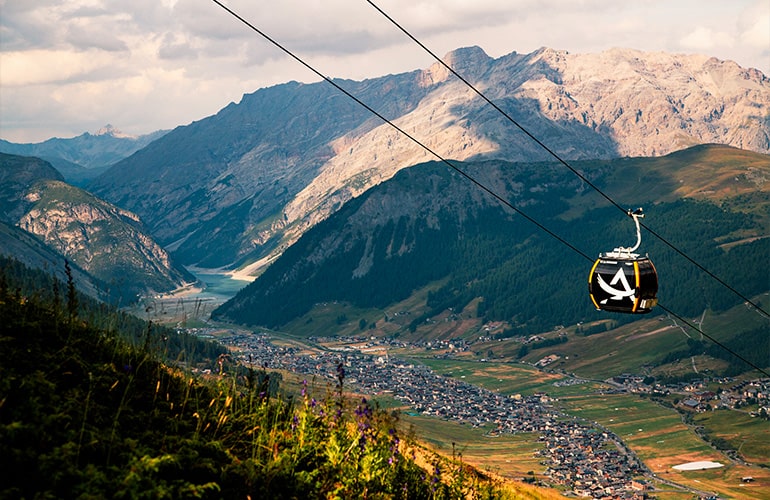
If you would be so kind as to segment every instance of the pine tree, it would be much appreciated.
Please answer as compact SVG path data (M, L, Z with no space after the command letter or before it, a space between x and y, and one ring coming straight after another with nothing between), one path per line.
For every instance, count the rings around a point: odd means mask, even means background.
M67 259L65 261L65 271L67 278L67 304L70 320L74 320L77 316L78 304L77 292L74 281L71 267Z

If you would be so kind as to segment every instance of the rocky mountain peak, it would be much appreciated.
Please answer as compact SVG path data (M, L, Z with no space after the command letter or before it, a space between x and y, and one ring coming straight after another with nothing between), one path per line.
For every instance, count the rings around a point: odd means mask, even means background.
M97 130L93 135L98 136L108 136L116 138L137 139L137 136L125 133L109 124Z
M423 70L345 84L349 91L380 112L411 138L366 112L325 83L282 85L259 90L214 116L178 129L118 164L91 185L97 194L138 214L163 244L174 244L174 253L186 263L207 267L235 266L273 258L311 227L375 185L386 181L402 169L440 157L452 160L502 159L518 162L546 161L554 159L455 77L440 63ZM480 47L465 47L448 53L443 60L556 154L569 161L623 157L660 156L699 144L719 143L766 154L770 151L770 81L759 72L705 56L644 52L620 47L600 53L577 54L545 47L529 54L512 53L493 60Z
M445 64L467 79L473 80L481 76L488 68L488 66L492 59L483 49L477 46L459 48L446 54L442 59L444 64L437 62L422 72L422 78L421 83L425 86L433 85L444 82L451 76L451 72L443 65Z

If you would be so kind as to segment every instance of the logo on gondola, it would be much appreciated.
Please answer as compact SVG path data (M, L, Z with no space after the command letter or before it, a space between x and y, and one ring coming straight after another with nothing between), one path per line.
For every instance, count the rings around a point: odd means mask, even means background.
M620 268L608 285L599 273L597 276L598 285L605 291L612 296L601 301L602 304L606 304L607 300L613 300L620 301L627 297L632 301L636 300L634 296L635 290L630 287L622 268ZM622 286L622 289L613 288L619 281Z

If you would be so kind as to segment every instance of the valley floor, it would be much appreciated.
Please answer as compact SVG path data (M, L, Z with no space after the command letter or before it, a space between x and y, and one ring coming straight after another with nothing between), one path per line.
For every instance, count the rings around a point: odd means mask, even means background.
M770 471L726 456L699 438L674 409L633 393L621 384L590 380L543 371L527 365L454 359L409 343L371 339L295 339L290 336L211 328L209 334L231 347L243 362L298 374L318 387L334 385L338 363L345 365L345 384L351 390L373 396L384 405L401 409L404 421L418 429L423 439L444 454L454 453L455 448L465 451L468 462L515 480L538 478L539 482L580 495L605 496L646 491L662 498L678 498L683 492L704 496L728 494L735 498L762 498L764 488L770 487ZM726 463L722 471L682 471L672 468L683 463L708 460ZM754 431L770 436L770 423L754 420L760 424ZM741 480L752 476L751 483Z

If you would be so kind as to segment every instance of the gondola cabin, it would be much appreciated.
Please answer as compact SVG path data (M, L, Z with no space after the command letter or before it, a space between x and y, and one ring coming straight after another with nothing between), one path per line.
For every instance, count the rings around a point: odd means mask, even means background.
M649 258L636 255L610 252L599 257L594 264L591 270L588 281L590 298L597 309L614 312L637 314L650 312L657 303L658 280L656 270L652 262Z
M637 240L634 247L619 247L610 252L600 255L592 267L588 280L590 298L598 310L635 314L650 312L657 302L658 279L656 269L648 257L641 257L635 252L641 243L641 232L639 219L644 217L642 208L633 211L629 210L627 214L635 221Z

